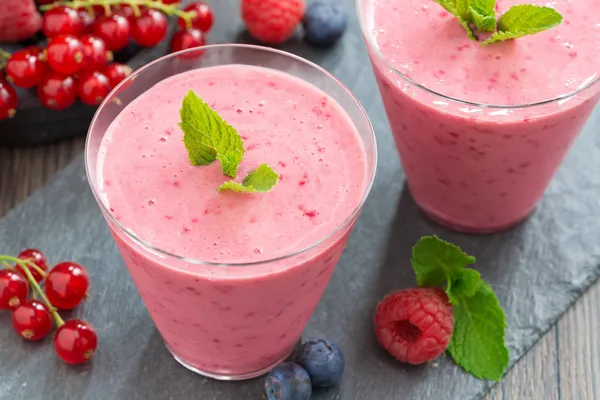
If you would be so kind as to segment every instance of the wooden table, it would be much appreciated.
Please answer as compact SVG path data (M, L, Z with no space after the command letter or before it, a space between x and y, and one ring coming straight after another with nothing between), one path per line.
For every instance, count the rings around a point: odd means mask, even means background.
M502 382L496 386L486 398L488 400L507 399L524 400L534 399L547 400L559 399L570 400L591 400L600 398L600 283L598 283L569 310L562 318L518 364L510 371ZM84 139L76 139L48 146L13 149L0 148L0 217L4 215L71 161L83 149Z

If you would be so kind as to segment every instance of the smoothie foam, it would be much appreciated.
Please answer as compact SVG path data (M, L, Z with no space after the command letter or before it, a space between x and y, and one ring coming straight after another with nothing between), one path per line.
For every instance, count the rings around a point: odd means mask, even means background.
M99 150L97 176L100 195L114 218L146 243L178 256L211 263L257 264L242 266L221 266L160 259L149 249L138 245L111 224L113 235L149 312L172 353L190 367L215 375L244 375L266 368L290 353L323 292L346 243L353 221L314 249L276 262L258 263L296 253L328 237L351 216L361 202L368 184L366 154L360 137L350 118L334 100L318 88L288 74L260 67L229 65L199 69L173 76L156 85L128 105L110 125ZM218 161L206 166L191 166L182 140L183 134L178 126L181 103L188 90L193 90L238 131L245 143L246 153L238 171L238 181L260 164L267 163L280 174L280 181L271 192L259 194L247 194L215 191L229 177L223 175Z
M432 0L359 0L363 27L377 79L411 193L421 208L433 218L456 229L474 232L489 232L504 229L522 220L531 213L598 100L600 86L597 82L600 72L600 25L595 18L600 14L600 2L593 0L561 0L551 3L565 18L561 25L546 32L482 48L479 43L468 39L467 34L454 17ZM571 97L530 107L524 105L553 99L576 91L588 84L588 88ZM497 0L498 16L521 0ZM544 1L532 0L531 4L546 5Z

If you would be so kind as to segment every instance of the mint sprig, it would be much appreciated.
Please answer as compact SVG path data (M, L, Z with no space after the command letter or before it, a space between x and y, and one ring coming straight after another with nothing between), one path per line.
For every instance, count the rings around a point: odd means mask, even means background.
M190 90L183 100L182 106L180 110L181 121L179 125L184 133L183 141L186 148L192 166L208 165L216 160L220 161L223 173L228 176L235 179L237 175L237 169L243 158L245 151L243 140L234 128L222 119L220 115L191 90ZM224 183L217 191L232 190L242 192L265 192L270 190L276 185L279 175L267 165L263 164L245 178L242 184L231 181Z
M481 43L482 47L493 43L500 42L538 33L552 28L560 24L563 19L562 15L553 8L526 4L513 6L497 20L495 9L496 0L434 0L454 16L465 29L469 38L473 40L478 40L476 31L494 33L491 37Z
M413 248L411 263L417 277L418 286L446 286L446 292L454 310L454 329L448 351L455 361L468 372L481 379L500 380L509 362L509 352L505 344L506 316L492 288L484 281L476 270L464 267L475 262L475 258L466 254L458 247L434 236L422 238Z
M218 191L223 191L227 190L231 191L253 193L270 191L278 182L279 176L275 171L266 164L262 164L255 170L248 174L241 184L234 181L229 181L222 184L218 189Z
M241 138L237 132L191 90L190 90L184 99L180 112L181 120L179 125L184 133L184 142L191 164L195 166L207 165L218 159L221 162L223 173L228 176L235 178L237 174L237 168L245 153L245 149Z
M500 19L498 23L498 31L488 39L481 44L484 46L498 42L514 39L544 31L552 28L560 24L563 19L562 15L552 8L532 5L517 5L510 8Z

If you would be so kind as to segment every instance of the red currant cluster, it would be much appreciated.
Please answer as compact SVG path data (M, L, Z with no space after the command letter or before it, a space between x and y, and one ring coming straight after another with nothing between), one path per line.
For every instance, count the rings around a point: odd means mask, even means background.
M47 336L52 329L52 317L58 328L54 336L54 347L58 356L67 363L76 364L83 363L92 357L97 346L97 334L87 322L75 319L64 322L56 310L72 310L88 295L89 283L89 275L83 266L73 262L61 262L48 271L49 266L43 253L36 249L26 249L16 257L0 255L0 262L5 268L0 270L0 309L12 311L12 321L14 329L22 338L32 341L39 340ZM30 289L32 296L29 298Z
M178 9L178 0L84 0L56 2L47 0L38 0L44 12L41 29L48 40L47 48L31 47L16 52L11 55L0 51L0 69L2 64L2 57L6 58L5 65L6 81L0 76L0 120L14 117L18 103L17 93L9 83L24 88L37 88L37 95L43 105L54 110L64 110L71 106L77 98L89 105L99 105L114 87L132 72L125 64L112 63L113 53L126 47L131 39L143 47L157 46L165 37L168 29L167 15L177 15L179 29L171 40L171 52L202 46L206 43L204 34L213 26L213 13L209 6L202 2L191 3L183 10Z

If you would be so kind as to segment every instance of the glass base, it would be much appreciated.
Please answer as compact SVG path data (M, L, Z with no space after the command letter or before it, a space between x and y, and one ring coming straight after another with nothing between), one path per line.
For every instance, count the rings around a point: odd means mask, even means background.
M523 217L509 223L497 226L475 227L466 225L462 225L446 219L431 211L423 208L419 206L426 216L435 222L447 228L458 232L470 234L491 234L501 232L513 228L528 219L535 210L535 208Z
M286 360L295 351L295 347L287 355L270 365L257 371L244 374L222 374L211 372L201 370L189 364L180 358L166 346L167 349L178 363L187 369L197 374L210 378L223 381L234 381L249 380L266 374L272 370L275 367Z

